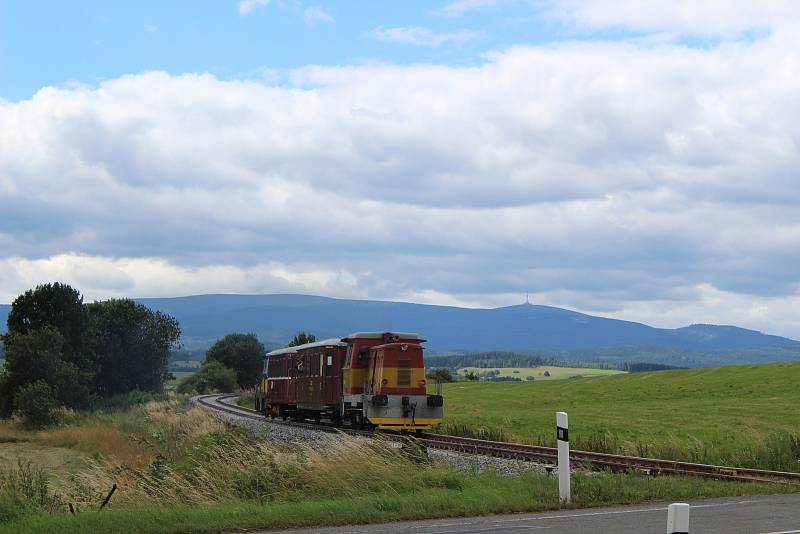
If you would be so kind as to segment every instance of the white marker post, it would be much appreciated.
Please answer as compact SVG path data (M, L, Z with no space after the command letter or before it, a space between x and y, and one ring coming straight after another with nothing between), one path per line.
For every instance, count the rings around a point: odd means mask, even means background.
M689 517L690 505L685 503L675 503L668 506L667 534L689 534Z
M557 412L557 436L559 486L560 500L565 503L570 501L570 475L569 454L568 431L568 414L565 412Z

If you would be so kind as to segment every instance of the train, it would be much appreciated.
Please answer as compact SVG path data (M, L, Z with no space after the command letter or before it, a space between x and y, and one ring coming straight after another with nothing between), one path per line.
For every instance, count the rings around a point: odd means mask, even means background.
M342 338L334 338L271 351L265 354L261 377L256 396L256 408L267 417L320 422L323 418L336 426L350 426L354 428L411 431L428 430L442 422L444 399L439 388L430 395L425 373L423 340L417 333L389 332L356 332Z

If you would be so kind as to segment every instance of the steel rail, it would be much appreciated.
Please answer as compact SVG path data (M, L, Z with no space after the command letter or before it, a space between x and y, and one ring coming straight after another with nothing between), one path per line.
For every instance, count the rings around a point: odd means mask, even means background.
M782 483L800 484L800 473L723 466L574 450L570 450L570 461L583 468L594 470L609 470L613 472L639 472L651 475L666 474L686 475L736 481ZM412 435L415 441L429 448L542 463L556 464L557 448L495 441L425 432ZM204 395L196 398L198 403L213 409L252 419L266 420L265 416L256 410L226 403L222 400L237 397L236 395ZM363 436L373 436L374 432L321 424L273 420L269 423L305 428L313 430ZM387 438L398 441L405 441L409 435L391 431L380 433Z

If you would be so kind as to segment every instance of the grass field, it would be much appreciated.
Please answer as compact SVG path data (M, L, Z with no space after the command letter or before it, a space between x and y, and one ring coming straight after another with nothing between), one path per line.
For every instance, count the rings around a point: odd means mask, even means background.
M207 532L298 527L559 509L557 480L535 474L507 478L491 472L461 471L435 463L421 463L388 446L345 437L325 447L296 445L282 447L228 426L202 410L187 408L185 396L138 396L94 412L64 413L64 425L41 431L24 430L11 421L0 422L0 534L57 531L81 533ZM503 439L554 444L554 411L564 410L570 413L570 434L572 447L721 463L800 470L800 416L798 412L800 364L765 365L628 374L557 381L509 382L462 382L445 384L447 432L461 433L494 432ZM736 483L670 476L615 475L600 473L573 477L573 507L679 500L710 496L747 495L799 491L796 486ZM99 504L113 484L119 485L109 507L98 513ZM76 504L78 516L68 515L66 503Z
M704 462L800 471L800 363L773 364L637 373L549 382L461 382L445 384L445 423L440 430L445 432L549 445L554 445L555 411L569 412L571 446L578 449Z
M24 431L10 421L0 422L0 441L8 454L0 454L0 534L57 531L81 533L154 532L210 532L262 528L283 528L554 509L560 508L556 479L532 473L517 478L454 468L410 458L404 452L379 442L366 442L343 436L325 447L296 445L281 447L226 425L202 410L187 408L184 397L175 396L113 410L67 414L63 426L41 431ZM734 483L665 476L654 478L637 475L577 474L573 479L573 507L686 499L707 496L777 493L797 490L788 486ZM113 484L119 485L109 507L98 513L99 504ZM68 515L66 503L74 503L79 511L76 517ZM467 386L510 386L534 384L486 384L463 384ZM28 487L39 488L34 492L25 492Z
M467 367L459 369L458 372L462 376L471 371L477 374L489 371L497 371L499 377L513 377L525 380L530 376L536 381L599 376L603 376L617 374L624 374L624 371L603 369L583 368L558 367L552 366L540 366L538 367L516 368L489 368Z

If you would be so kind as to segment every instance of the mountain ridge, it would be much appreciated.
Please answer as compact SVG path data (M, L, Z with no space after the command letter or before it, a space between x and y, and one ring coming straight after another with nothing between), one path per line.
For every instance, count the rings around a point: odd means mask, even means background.
M378 300L341 299L314 295L286 294L242 295L232 294L208 294L177 297L139 298L135 301L173 316L181 322L183 345L189 349L204 349L228 332L253 332L268 346L282 346L299 330L311 331L319 338L342 336L353 331L374 330L417 331L428 340L427 346L435 352L505 350L526 353L591 355L593 351L604 354L624 354L635 357L637 351L650 354L649 360L658 361L660 352L669 361L682 351L696 359L704 352L744 351L749 355L745 362L769 360L771 354L779 361L800 359L800 341L731 325L693 324L673 329L651 327L643 323L591 315L569 309L528 303L492 308L470 308ZM0 305L1 330L5 330L5 318L11 306Z

